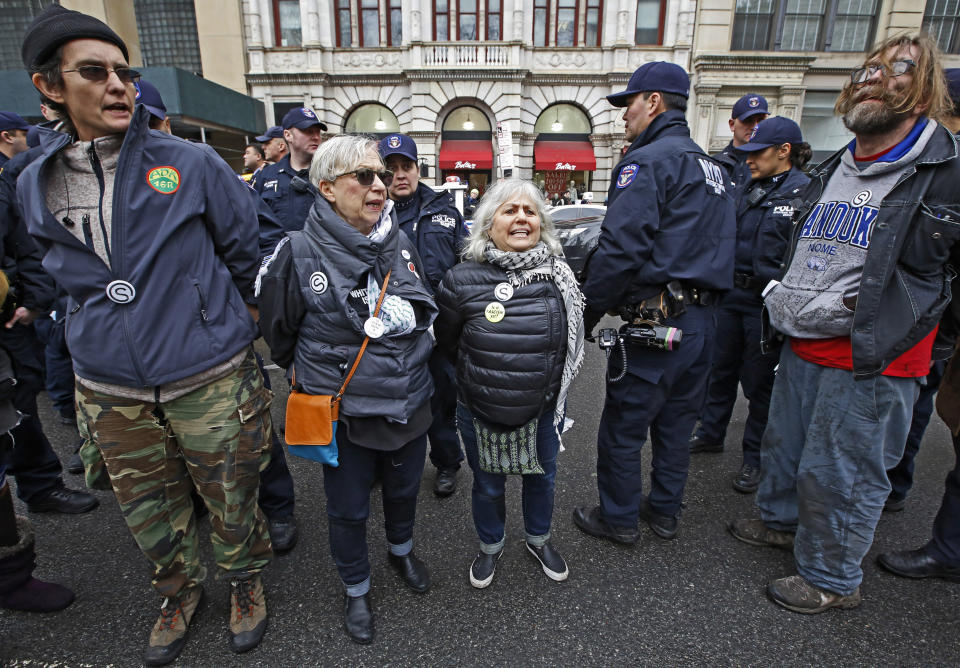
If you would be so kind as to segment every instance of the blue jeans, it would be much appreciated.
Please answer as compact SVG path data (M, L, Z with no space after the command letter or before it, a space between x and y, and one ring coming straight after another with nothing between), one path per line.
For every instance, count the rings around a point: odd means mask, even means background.
M912 409L920 388L917 379L882 376L854 382L852 372L809 363L796 356L787 342L783 348L772 395L768 423L761 445L761 467L764 473L757 494L757 505L764 523L775 530L796 531L794 554L798 573L818 588L844 595L852 593L862 582L861 563L870 546L891 486L885 471L900 461L911 419Z
M931 367L926 379L926 385L921 387L917 400L913 408L913 415L903 455L899 463L893 468L887 471L892 487L890 498L896 500L905 499L912 486L915 466L915 458L918 452L923 436L931 418L934 408L934 400L946 367L946 360L936 361Z
M330 549L340 576L350 596L360 596L369 592L370 576L366 526L370 508L370 494L375 482L380 481L386 538L391 552L402 555L412 550L417 498L426 455L426 435L421 435L394 451L380 451L356 445L347 439L347 430L341 427L337 431L339 467L323 466L324 484L328 516Z
M472 511L475 527L481 543L481 551L490 554L497 554L505 543L505 495L506 475L486 473L480 469L477 441L473 425L473 416L463 402L457 405L457 423L468 462L473 472ZM553 509L557 454L559 450L559 440L553 424L554 411L549 410L539 418L537 436L537 454L544 474L522 475L522 509L527 543L537 546L542 545L549 540Z

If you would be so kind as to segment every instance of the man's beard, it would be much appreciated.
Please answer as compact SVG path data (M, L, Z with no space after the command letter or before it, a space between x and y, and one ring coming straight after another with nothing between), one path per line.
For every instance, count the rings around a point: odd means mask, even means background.
M855 134L870 135L881 135L893 130L902 123L904 119L910 116L910 111L898 111L894 109L897 97L888 91L881 91L874 88L865 88L854 95L849 109L841 118L846 128ZM880 102L864 102L869 97Z

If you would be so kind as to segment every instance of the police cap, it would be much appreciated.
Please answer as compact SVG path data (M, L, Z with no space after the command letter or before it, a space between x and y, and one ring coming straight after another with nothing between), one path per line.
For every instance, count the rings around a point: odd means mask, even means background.
M273 139L278 138L283 139L283 128L280 126L270 126L264 135L255 137L257 142L264 143Z
M627 99L638 93L655 91L680 95L684 97L689 97L689 76L683 68L673 63L658 61L645 63L633 73L625 90L607 96L608 101L615 107L624 107L628 105Z
M153 116L161 120L166 119L166 108L158 89L152 84L142 79L134 84L136 91L135 103L143 105L149 112Z
M18 129L21 130L29 130L31 126L20 116L13 112L8 112L0 111L0 132Z
M793 145L801 143L803 140L800 128L794 121L788 118L778 116L763 120L755 127L748 142L735 149L740 151L750 152L764 149L771 146L787 143Z
M768 107L766 99L762 96L754 94L747 94L737 100L732 109L731 118L743 121L752 116L760 114L769 115Z
M402 134L391 134L380 141L378 145L378 150L381 157L385 160L389 155L398 154L408 158L417 163L418 155L417 148L413 139L406 135Z
M321 130L327 131L327 126L319 120L314 110L306 107L300 107L289 110L285 115L281 123L283 130L294 128L302 130L315 126L320 126Z

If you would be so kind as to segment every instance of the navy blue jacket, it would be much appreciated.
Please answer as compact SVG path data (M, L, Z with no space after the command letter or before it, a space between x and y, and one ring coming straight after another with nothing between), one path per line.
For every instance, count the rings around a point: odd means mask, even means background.
M734 247L736 228L734 206L729 184L722 169L691 140L683 111L671 110L658 115L635 141L613 172L605 217L596 250L589 263L586 281L582 288L589 308L594 313L636 303L660 293L669 281L678 280L686 287L723 291L732 288Z
M436 192L427 185L420 183L417 188L420 199L420 210L418 218L401 224L400 228L416 245L431 289L435 293L448 270L457 264L460 247L469 233L465 226L461 215L454 203L453 195L448 192Z
M30 236L20 216L16 201L16 183L21 171L41 153L40 147L36 147L23 152L6 161L0 171L0 267L18 292L17 303L33 311L45 312L50 310L57 294L54 282L43 270L41 250Z
M308 183L308 169L297 171L291 167L289 154L278 162L264 167L257 178L254 189L265 201L286 232L302 230L308 213L314 201L315 193L308 188L296 188L291 185L293 178L298 176Z
M56 154L72 142L70 136L41 127L42 154L21 175L16 193L29 231L44 249L43 267L71 297L65 334L77 374L91 380L139 388L155 387L204 371L232 357L251 343L258 332L243 300L253 301L253 287L259 265L257 216L247 187L208 145L189 142L148 128L149 111L138 105L124 139L118 160L112 204L111 245L113 264L111 268L49 212L45 199L45 175ZM122 304L108 298L108 285L121 279L134 287L136 296ZM156 190L147 177L158 166L176 170L177 185L172 190L171 177ZM123 294L111 288L113 298L124 302Z
M734 148L732 141L723 150L711 156L715 160L725 169L735 192L743 189L751 182L751 173L749 168L746 164L747 153Z

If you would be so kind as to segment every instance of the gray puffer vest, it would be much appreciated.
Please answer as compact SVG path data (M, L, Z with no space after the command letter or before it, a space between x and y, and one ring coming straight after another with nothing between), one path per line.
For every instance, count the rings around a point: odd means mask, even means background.
M429 290L422 279L423 269L415 247L394 222L383 243L375 243L343 220L322 197L317 196L302 231L289 234L294 265L306 311L301 323L294 354L296 380L309 394L335 394L353 363L365 336L363 326L365 319L348 302L349 291L366 287L369 271L381 287L387 271L393 269L386 294L400 296L413 304L417 317L416 329L405 335L388 334L370 341L340 404L340 414L359 417L381 416L394 420L405 420L432 395L433 385L427 364L434 344L427 330L438 313Z

